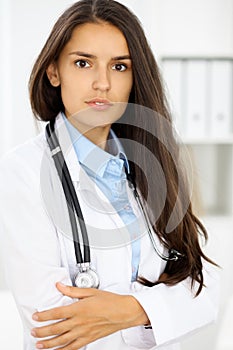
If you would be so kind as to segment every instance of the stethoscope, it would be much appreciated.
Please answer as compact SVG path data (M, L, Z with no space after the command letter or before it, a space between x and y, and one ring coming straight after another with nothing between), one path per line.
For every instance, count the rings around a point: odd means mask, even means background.
M98 288L100 282L98 274L91 266L90 246L86 226L82 212L70 174L61 149L59 141L56 135L54 127L55 123L55 120L51 120L46 126L45 132L47 140L56 169L62 185L67 204L72 233L77 265L77 274L74 281L75 285L80 288ZM143 214L151 243L156 253L162 260L169 261L176 261L184 257L184 255L174 249L170 249L167 256L160 252L156 245L153 233L151 232L149 220L144 209L139 195L137 191L135 182L129 173L126 170L126 175L138 205ZM80 246L80 242L77 222L75 217L77 216L82 238L83 246L83 255Z

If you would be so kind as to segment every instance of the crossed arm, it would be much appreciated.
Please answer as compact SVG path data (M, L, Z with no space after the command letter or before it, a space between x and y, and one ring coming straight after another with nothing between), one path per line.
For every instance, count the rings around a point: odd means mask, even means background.
M141 325L149 324L148 318L144 310L139 303L133 296L127 295L122 295L95 289L84 289L62 285L61 283L57 283L56 287L62 294L73 298L77 298L80 300L69 305L55 308L46 311L34 313L32 318L39 322L52 320L58 321L50 325L34 328L30 333L37 338L54 337L48 340L39 340L36 345L38 349L47 349L59 346L64 346L59 349L68 350L76 350L98 339L106 336L123 329Z

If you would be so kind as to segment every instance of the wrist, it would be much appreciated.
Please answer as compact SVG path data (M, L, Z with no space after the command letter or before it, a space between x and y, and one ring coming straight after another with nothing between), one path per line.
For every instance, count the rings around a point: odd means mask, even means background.
M149 325L150 323L150 321L145 311L141 305L134 296L128 295L125 296L126 304L126 308L128 316L129 327L131 327L143 325Z

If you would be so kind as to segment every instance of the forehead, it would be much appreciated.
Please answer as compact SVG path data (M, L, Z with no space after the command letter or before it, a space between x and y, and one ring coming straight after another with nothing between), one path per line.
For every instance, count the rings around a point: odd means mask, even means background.
M115 26L109 23L105 22L101 22L99 23L86 23L78 26L74 29L72 33L71 38L66 45L63 50L67 53L71 52L76 50L93 54L103 53L108 54L112 56L116 56L129 54L129 51L126 39L122 32Z

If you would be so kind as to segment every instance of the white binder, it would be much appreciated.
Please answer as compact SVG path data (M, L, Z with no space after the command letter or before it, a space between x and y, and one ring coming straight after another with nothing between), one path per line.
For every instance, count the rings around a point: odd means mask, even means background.
M183 128L182 103L183 95L182 97L183 83L183 67L182 60L164 60L162 64L163 77L164 77L168 101L171 109L174 125L175 129L181 137L184 131Z
M214 137L219 138L228 136L232 133L233 105L232 101L233 95L233 65L231 61L224 60L220 60L211 62L211 79L210 90L211 94L210 109L210 135Z
M207 113L206 104L208 96L207 91L207 62L204 60L191 60L186 63L185 91L185 100L184 98L185 108L184 118L185 126L185 136L190 139L197 139L204 138L207 133Z

